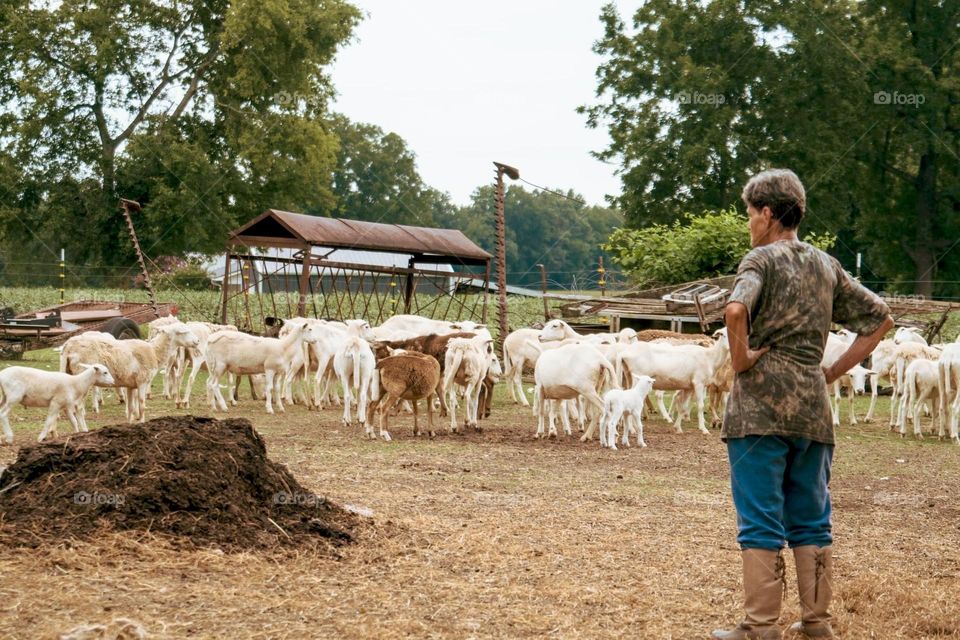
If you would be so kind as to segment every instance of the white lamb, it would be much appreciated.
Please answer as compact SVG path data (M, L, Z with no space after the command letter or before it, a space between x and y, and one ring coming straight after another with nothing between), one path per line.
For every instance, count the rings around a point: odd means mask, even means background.
M603 397L603 411L600 421L600 446L616 450L617 426L622 418L625 418L621 444L629 448L629 433L632 428L637 434L637 442L640 447L646 447L643 435L642 415L646 399L655 384L655 379L645 375L635 376L633 388L623 390L613 389L606 392Z
M110 386L115 382L105 366L98 364L79 364L80 373L74 375L58 372L49 372L27 367L13 366L0 371L0 423L3 429L5 444L13 444L13 434L8 417L13 407L18 403L27 407L48 407L48 412L43 429L39 435L38 441L43 441L51 430L57 435L57 420L61 410L65 412L75 431L88 431L82 414L78 415L77 408L83 405L85 394L96 384Z

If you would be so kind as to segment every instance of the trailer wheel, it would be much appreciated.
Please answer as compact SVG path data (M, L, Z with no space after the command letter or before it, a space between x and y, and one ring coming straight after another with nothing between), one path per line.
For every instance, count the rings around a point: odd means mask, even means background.
M141 339L141 334L138 325L130 319L124 318L113 318L107 322L101 330L104 332L112 334L114 337L121 340L126 339Z

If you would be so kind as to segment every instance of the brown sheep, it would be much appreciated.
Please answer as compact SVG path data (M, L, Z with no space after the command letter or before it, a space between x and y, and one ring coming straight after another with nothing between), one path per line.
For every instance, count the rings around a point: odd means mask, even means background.
M414 435L419 437L420 433L416 400L426 399L428 415L428 434L432 439L435 435L433 424L433 411L432 398L437 395L441 379L440 364L433 356L412 351L400 351L379 360L377 364L378 375L374 379L379 381L380 397L371 402L368 417L378 412L380 436L388 442L391 438L385 427L385 420L390 410L402 400L412 401L414 414ZM374 438L372 422L367 421L366 430L368 437Z

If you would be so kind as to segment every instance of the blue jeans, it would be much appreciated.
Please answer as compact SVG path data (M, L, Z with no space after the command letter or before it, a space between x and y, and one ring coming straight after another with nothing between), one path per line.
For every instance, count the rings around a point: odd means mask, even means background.
M737 540L742 549L756 548L778 550L788 543L791 548L806 545L827 546L832 544L831 509L829 483L834 446L805 439L770 435L728 439L726 443L730 462L732 495L737 514L738 532Z

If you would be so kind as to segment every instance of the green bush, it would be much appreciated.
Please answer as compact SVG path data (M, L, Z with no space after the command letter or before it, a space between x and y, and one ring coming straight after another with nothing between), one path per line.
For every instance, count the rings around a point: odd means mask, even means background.
M706 212L699 216L687 214L671 225L656 224L642 229L616 228L602 248L611 253L613 261L627 272L637 286L652 287L674 284L735 273L740 260L751 249L749 231L745 217L732 209L724 211ZM835 236L810 234L804 240L824 250L831 248L836 240Z

